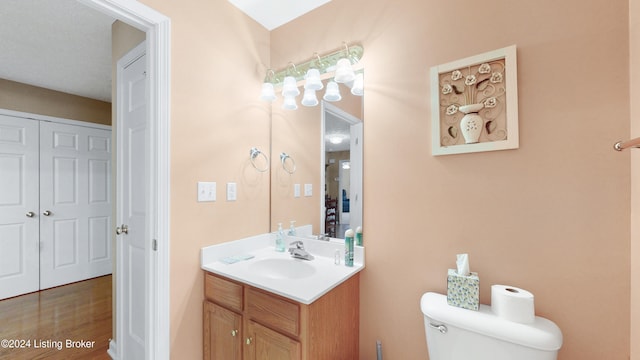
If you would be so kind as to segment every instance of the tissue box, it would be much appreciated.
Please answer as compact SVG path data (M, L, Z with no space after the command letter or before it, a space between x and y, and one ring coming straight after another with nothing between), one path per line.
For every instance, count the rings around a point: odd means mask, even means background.
M447 302L449 305L463 308L471 310L479 310L479 278L477 273L471 272L469 276L459 275L455 269L448 269L447 286Z

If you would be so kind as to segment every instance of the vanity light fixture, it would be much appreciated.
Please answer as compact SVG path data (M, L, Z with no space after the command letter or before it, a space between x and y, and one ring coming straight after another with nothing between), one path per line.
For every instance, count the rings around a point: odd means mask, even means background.
M324 87L322 82L320 79L320 73L318 69L312 68L307 71L307 73L305 77L305 84L304 88L316 91L314 90L320 90Z
M287 75L284 79L282 93L283 97L292 97L299 96L300 92L297 86L297 82L295 76L291 74L297 74L297 70L294 63L289 63L293 68L293 72L289 72L287 69Z
M345 84L353 82L355 79L355 73L353 69L351 61L349 58L349 51L348 47L345 42L346 53L345 51L345 56L339 59L336 65L334 80L336 82Z
M305 106L310 107L318 105L319 102L316 95L316 90L312 89L305 89L303 98L301 102L302 105Z
M323 95L323 99L330 102L339 101L341 100L341 97L338 83L334 81L330 81L327 85L327 87L324 97Z
M300 93L298 86L298 82L304 82L305 95L302 100L303 106L314 106L318 104L315 91L323 89L322 79L334 78L327 85L327 89L323 99L330 101L340 101L341 97L337 83L342 83L350 88L353 95L362 96L364 87L362 71L354 72L354 65L359 63L364 51L361 45L348 45L344 42L342 48L321 56L315 53L312 58L300 64L296 65L290 62L286 68L278 71L267 69L267 75L262 85L261 99L271 102L276 98L274 89L281 87L284 100L283 109L296 109L295 99ZM309 92L305 90L314 90Z
M268 69L267 74L264 81L262 85L262 89L260 98L265 101L269 102L273 102L276 98L273 81L275 74L272 69Z
M315 90L321 90L324 86L320 78L320 72L319 68L322 67L323 63L318 54L316 53L314 54L317 59L317 63L312 63L306 73L305 77L305 83L304 87L306 91L308 89Z
M354 95L359 96L363 96L364 90L364 83L363 74L362 72L355 74L355 78L353 84L351 88L351 93Z
M282 107L282 108L286 110L295 110L299 107L297 105L295 96L286 96L284 97L284 101Z

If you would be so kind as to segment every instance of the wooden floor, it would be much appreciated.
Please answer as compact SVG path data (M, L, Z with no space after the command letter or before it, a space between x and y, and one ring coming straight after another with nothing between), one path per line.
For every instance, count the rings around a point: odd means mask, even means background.
M109 275L97 278L0 301L0 360L29 359L111 359L107 354L109 340L112 336L112 277Z

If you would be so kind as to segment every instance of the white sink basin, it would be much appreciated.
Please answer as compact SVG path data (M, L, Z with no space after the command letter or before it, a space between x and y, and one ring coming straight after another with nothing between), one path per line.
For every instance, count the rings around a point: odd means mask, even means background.
M259 276L275 279L300 279L312 276L316 271L315 267L304 260L274 258L270 259L257 260L249 266L249 270L253 273Z

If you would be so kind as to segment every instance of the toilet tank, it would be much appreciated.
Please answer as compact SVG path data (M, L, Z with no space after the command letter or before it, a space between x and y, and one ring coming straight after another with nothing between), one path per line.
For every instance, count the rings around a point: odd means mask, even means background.
M549 320L537 316L532 324L522 324L502 319L493 313L490 306L481 305L478 311L464 309L448 305L445 295L434 293L425 293L421 299L421 309L424 315L427 345L430 360L515 360L556 360L558 351L562 344L562 333L556 324Z

